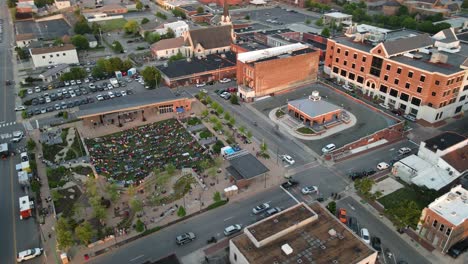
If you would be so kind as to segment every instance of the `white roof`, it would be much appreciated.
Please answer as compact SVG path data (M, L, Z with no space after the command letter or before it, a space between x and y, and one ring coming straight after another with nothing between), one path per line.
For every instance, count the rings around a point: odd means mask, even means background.
M291 52L303 49L309 47L305 45L300 43L295 43L293 44L276 47L265 49L246 52L238 54L238 60L244 63L253 62L259 60L277 56Z
M19 182L27 182L28 180L28 173L25 171L19 171L18 174L18 178Z
M463 223L468 217L468 191L459 185L449 190L451 191L447 193L438 198L427 207L454 225L457 226Z
M176 22L172 22L164 24L164 27L181 27L185 26L188 27L188 24L184 21L174 21Z
M262 0L253 0L249 2L251 3L249 4L259 5L266 4L266 1Z
M362 33L369 32L386 33L391 31L391 30L374 26L365 24L359 24L355 27L357 27L357 32Z
M340 18L348 18L353 16L351 15L346 14L339 12L330 12L332 13L328 13L324 14L324 16L328 16L330 17L339 19Z
M22 196L24 197L20 197L19 200L20 211L25 211L31 209L29 198L28 196Z

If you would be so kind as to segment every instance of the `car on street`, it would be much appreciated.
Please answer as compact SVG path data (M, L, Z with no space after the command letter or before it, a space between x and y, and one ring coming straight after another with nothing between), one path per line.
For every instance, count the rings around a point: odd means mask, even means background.
M350 216L349 218L348 216L348 220L347 224L352 231L357 234L359 233L358 223L356 218Z
M20 142L21 140L24 136L24 132L19 130L18 131L14 131L13 133L13 137L11 141L15 143Z
M406 114L408 115L403 115L403 119L404 118L409 121L414 122L416 122L416 117L415 117L411 115Z
M296 162L295 161L291 156L287 155L282 155L282 159L283 161L288 163L288 164L292 165Z
M176 237L176 241L177 245L183 245L188 243L196 239L196 237L194 233L192 232L188 232L183 234L182 234Z
M405 147L403 147L399 149L398 152L400 155L403 155L411 152L411 148Z
M266 211L266 214L268 217L280 212L281 210L282 209L278 207L274 207L269 209Z
M281 184L281 185L284 189L288 189L293 187L299 184L299 182L297 181L295 181L291 179L287 181Z
M209 92L205 89L200 89L200 92L206 94Z
M26 110L26 107L22 105L17 106L15 107L15 111L21 111Z
M341 86L343 87L342 88L347 91L352 92L353 91L353 87L352 89L349 85L345 84Z
M347 223L347 213L346 209L342 208L341 207L338 211L338 217L340 221L341 222L345 224Z
M301 189L302 194L306 195L308 194L317 193L318 191L318 187L316 186L306 186Z
M326 145L323 149L322 147L322 152L325 154L330 152L334 150L335 148L336 150L336 148L335 144L331 144L333 143Z
M108 92L108 94L110 98L114 98L115 96L116 95L112 92Z
M49 97L45 97L45 101L46 103L50 103L51 102L51 98Z
M33 94L33 89L27 89L27 94Z
M390 108L387 104L381 103L378 105L385 109L389 110Z
M447 254L453 258L457 258L457 257L465 252L468 248L468 238L465 239L459 242L454 245L448 250Z
M377 166L378 171L379 170L383 170L388 169L390 165L388 163L384 162L380 162Z
M382 249L381 245L381 241L379 237L373 236L371 239L371 245L376 251L380 252Z
M32 248L34 249L30 249L22 251L17 254L17 262L20 262L32 259L41 255L43 251L43 249L41 248Z
M232 80L228 78L224 78L219 81L221 83L227 83L231 81Z
M87 86L91 89L95 89L96 87L94 83L91 83Z
M236 233L240 232L242 229L242 225L238 224L234 224L229 226L224 229L224 234L225 236L229 236Z
M202 83L198 83L197 82L196 87L202 87L206 86L206 83L204 82Z
M370 236L369 232L366 228L362 228L360 234L361 237L365 243L370 244L371 240L370 242Z
M258 205L252 209L253 214L258 214L264 211L265 211L270 208L270 205L268 203L265 203Z

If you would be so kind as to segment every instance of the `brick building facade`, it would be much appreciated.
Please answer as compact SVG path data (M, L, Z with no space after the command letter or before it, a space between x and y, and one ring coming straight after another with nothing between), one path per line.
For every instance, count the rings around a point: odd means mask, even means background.
M465 239L468 237L468 206L467 208L468 191L460 185L458 185L445 194L438 198L427 207L423 209L418 229L420 236L427 240L435 247L444 253L446 253L450 247L456 243Z
M313 81L317 79L317 75L319 59L319 53L305 45L298 43L289 45L261 50L246 52L238 54L237 67L237 82L239 89L239 97L246 101L251 101L255 98L272 94L279 92L299 84Z
M431 123L438 122L446 118L458 115L468 109L468 105L464 102L468 94L468 61L465 56L468 52L468 44L460 42L450 28L431 36L408 30L400 30L388 32L384 34L375 34L369 33L337 38L328 40L326 54L324 72L341 82L349 83L358 87L368 96L377 97L384 103L395 109L401 109L407 114Z

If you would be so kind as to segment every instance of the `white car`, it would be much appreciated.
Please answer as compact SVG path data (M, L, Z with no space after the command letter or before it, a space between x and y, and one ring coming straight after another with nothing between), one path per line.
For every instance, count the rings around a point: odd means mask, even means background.
M70 85L76 85L76 81L75 80L71 80L70 83Z
M366 228L362 228L361 231L361 237L364 241L365 243L370 244L370 236L369 232Z
M114 98L115 96L116 95L112 92L108 92L108 94L110 98Z
M228 78L224 78L219 81L221 83L227 83L231 81L232 80Z
M103 96L99 94L99 95L96 96L96 99L99 101L103 101L104 99L104 97Z
M77 79L79 80L76 80L76 84L81 84L82 83L81 80Z
M377 166L377 169L380 170L384 170L388 168L389 168L390 165L388 163L384 162L380 162Z
M258 214L270 208L270 205L268 203L264 203L262 204L261 204L257 206L252 209L253 214Z
M403 155L411 152L411 148L405 147L403 147L399 149L398 152L400 155Z
M20 141L21 141L21 140L24 136L24 132L22 131L14 131L13 133L13 137L11 141L16 143Z
M385 109L389 110L391 108L389 106L383 103L381 103L378 105Z
M196 87L202 87L206 86L206 83L204 82L202 83L198 83L197 82Z
M109 90L115 88L111 85L113 84L108 83L110 84L107 84L107 87Z
M50 97L45 97L45 99L46 103L50 103L51 101Z
M220 96L221 98L225 98L229 95L231 94L228 92L223 92Z
M335 148L336 150L336 148L335 144L330 144L326 145L323 149L322 147L322 152L325 154L330 152L334 150Z
M305 194L310 194L318 192L318 187L316 186L308 186L301 189L302 194L307 195Z
M287 155L283 155L282 158L282 160L286 162L291 165L292 165L296 162L295 161L291 156Z
M69 93L72 98L75 97L76 97L76 95L74 91L69 91Z
M242 229L242 225L238 224L233 225L229 226L224 229L224 234L225 236L229 236L233 234L241 231Z
M205 89L201 89L200 92L207 94L209 92Z
M26 110L26 107L21 105L20 105L16 107L15 106L15 111L21 111Z
M70 82L68 81L64 81L65 86L69 86L70 84Z
M125 91L121 91L121 95L123 96L127 96L127 92Z
M93 83L91 83L87 86L92 89L96 88L95 84Z
M43 251L43 249L41 248L32 248L34 249L30 249L22 251L17 254L17 262L21 262L27 260L29 260L41 255Z
M352 92L353 90L349 85L345 84L341 86L343 87L342 88L347 91Z
M27 89L27 94L33 94L33 89Z
M34 89L34 90L36 93L40 93L41 92L41 88L38 86L37 85Z
M88 83L89 81L88 77L87 79L86 77L84 80L85 83Z

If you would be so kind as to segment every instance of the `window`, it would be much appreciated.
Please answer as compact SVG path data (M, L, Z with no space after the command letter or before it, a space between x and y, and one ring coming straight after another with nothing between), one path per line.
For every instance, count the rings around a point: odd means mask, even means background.
M347 61L345 59L344 63L344 66L347 66Z
M395 79L394 82L395 85L398 85L399 83L399 79Z
M234 255L234 260L237 261L237 256L235 252Z
M380 87L380 91L384 93L387 93L388 87L384 85L381 85Z
M66 53L61 54L64 56L66 56Z
M388 81L388 75L384 75L384 81Z
M391 89L389 94L391 95L389 96L396 97L398 96L398 91L394 89Z
M413 72L408 72L408 77L411 78L413 77Z
M450 81L452 80L448 80L446 84L446 85L450 85Z
M354 53L353 56L354 59L357 59L357 53Z
M357 78L357 82L362 84L364 80L365 79L361 76L358 76Z
M360 69L361 72L364 72L364 67L361 66Z
M452 98L449 102L448 104L451 104L455 102L456 98Z
M405 88L409 89L410 87L410 83L406 83L405 86Z
M420 106L421 102L421 99L413 97L411 100L411 104L418 106Z
M372 57L372 61L371 65L370 74L371 74L377 77L380 77L381 70L383 62L383 59L378 57L374 57L376 56Z
M422 87L417 87L417 92L420 93L422 92Z
M350 72L348 76L349 79L354 80L355 78L355 74Z
M456 88L454 89L453 89L452 93L454 94L458 93L459 89L460 88Z
M465 85L463 89L463 91L464 91L468 90L468 85Z
M435 83L436 85L440 85L440 81L436 80Z
M430 107L433 107L433 104L432 103L428 103L429 108Z
M51 58L53 58L53 55L51 54L48 56Z
M340 70L336 67L334 67L333 70L334 73L338 73L339 71Z
M352 65L352 69L355 69L355 65L356 66L354 62Z
M337 51L338 55L340 52L340 48L338 48Z
M460 97L459 102L464 101L466 97L466 95L464 95Z
M45 56L42 56L43 59L45 59Z
M441 224L439 230L439 231L443 232L445 228L444 224Z
M387 71L391 70L391 65L387 64L386 66L386 70L389 70Z
M337 58L335 60L337 64L339 62L339 58Z
M446 234L448 237L451 233L451 228L447 228L446 233Z
M399 68L397 70L397 74L401 74L402 70L403 69Z
M365 62L366 62L366 57L363 57L362 61Z
M330 55L329 58L332 59L332 57L334 56Z
M420 81L423 82L425 81L425 76L423 75L420 76Z
M331 50L335 49L334 48L334 46L331 46Z
M436 92L432 92L432 96L436 96Z
M347 71L342 69L341 72L341 76L346 77L347 73Z
M405 93L401 93L400 95L400 99L406 102L408 102L409 98L409 95Z
M346 49L345 54L345 56L348 56L349 53Z
M57 52L56 57L59 57L59 54Z

